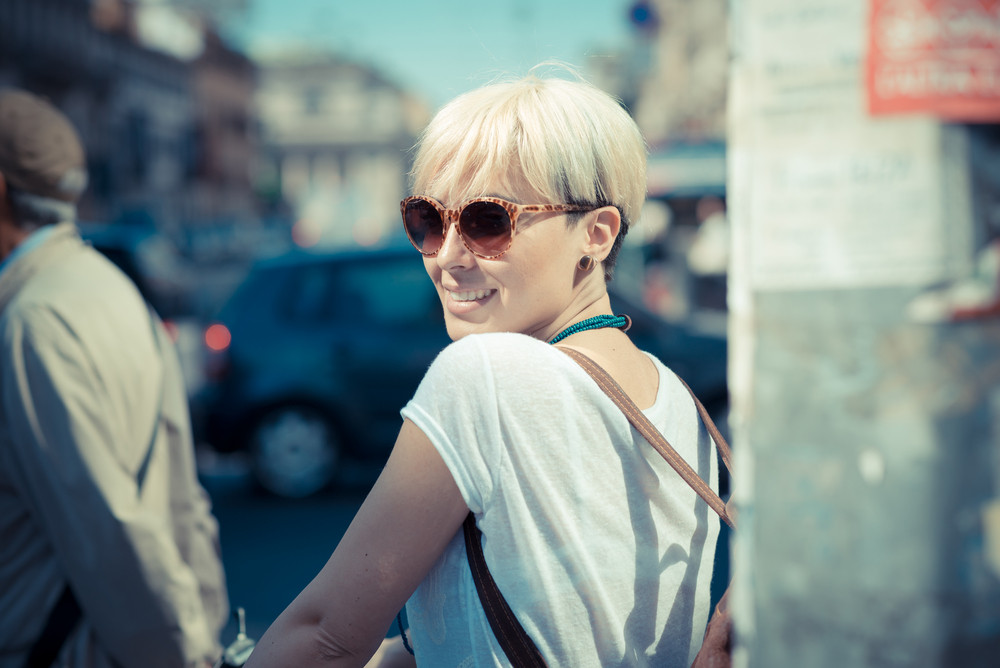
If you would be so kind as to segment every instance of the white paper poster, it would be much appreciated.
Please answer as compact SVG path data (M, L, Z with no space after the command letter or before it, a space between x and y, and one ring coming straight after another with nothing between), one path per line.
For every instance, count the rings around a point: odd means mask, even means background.
M805 9L784 0L758 0L767 10L752 12L733 74L740 105L732 110L730 149L743 157L731 166L730 187L743 195L744 226L749 281L753 290L795 290L929 284L954 276L969 251L969 240L956 238L954 230L966 230L970 226L948 224L969 211L948 211L947 170L966 169L960 155L949 164L940 123L926 116L869 117L864 96L864 5L860 0L835 0Z

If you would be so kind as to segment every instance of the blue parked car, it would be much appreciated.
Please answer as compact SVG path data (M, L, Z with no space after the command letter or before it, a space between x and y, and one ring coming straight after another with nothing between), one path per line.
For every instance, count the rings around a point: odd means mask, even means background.
M409 400L434 357L448 342L440 301L418 254L408 247L322 253L299 251L257 263L206 331L206 343L210 351L206 367L207 383L193 405L196 427L204 440L219 452L248 451L256 479L268 491L283 497L305 497L331 484L344 457L384 462L401 424L400 409ZM638 305L613 294L614 311L632 316L631 336L640 348L654 353L683 377L712 411L722 415L727 403L725 338L699 335L668 323Z

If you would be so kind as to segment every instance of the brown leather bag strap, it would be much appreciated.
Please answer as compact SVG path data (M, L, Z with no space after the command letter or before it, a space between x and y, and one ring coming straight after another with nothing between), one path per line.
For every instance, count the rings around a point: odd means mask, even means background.
M732 475L732 457L730 447L713 420L705 407L685 381L677 375L676 377L687 390L692 398L705 425L716 446L721 459L727 471Z
M718 495L675 450L619 385L605 370L584 354L576 350L561 346L556 346L576 361L595 381L602 390L620 407L631 423L667 461L671 466L720 517L731 528L735 528L734 522L728 512L726 505ZM731 450L704 407L687 384L680 380L690 394L709 433L715 443L723 463L731 473Z
M543 668L546 664L536 646L516 618L493 579L487 566L481 544L482 536L475 523L474 515L470 512L463 525L467 555L479 597L490 625L504 652L515 668ZM718 495L674 449L612 377L591 359L579 351L561 346L556 346L581 365L600 387L620 408L632 424L729 527L735 528L734 522L727 510L726 505ZM732 471L730 448L703 405L688 385L678 377L690 394L727 470Z
M481 543L482 535L475 523L474 515L470 512L466 518L463 529L468 558L478 594L491 627L505 654L515 668L544 668L546 664L538 649L516 618L493 579L486 563Z

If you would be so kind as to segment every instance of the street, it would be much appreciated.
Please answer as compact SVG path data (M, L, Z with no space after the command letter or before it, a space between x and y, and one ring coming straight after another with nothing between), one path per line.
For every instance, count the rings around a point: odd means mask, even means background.
M214 513L218 519L231 608L241 606L246 610L247 634L257 640L277 616L310 581L324 564L339 541L378 474L377 468L356 466L346 469L335 490L300 500L281 499L267 494L256 488L240 461L216 460L202 466L201 480L212 499ZM226 645L236 637L236 624L231 620L221 637Z

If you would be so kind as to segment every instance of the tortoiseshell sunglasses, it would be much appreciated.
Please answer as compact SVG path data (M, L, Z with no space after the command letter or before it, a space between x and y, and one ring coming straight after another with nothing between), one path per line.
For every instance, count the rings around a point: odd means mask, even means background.
M518 216L522 213L587 211L594 207L562 204L525 205L513 203L496 197L485 197L470 199L455 209L448 209L435 199L424 196L409 196L401 202L401 212L406 233L413 246L424 256L434 257L442 246L450 221L457 221L457 228L464 245L476 256L485 259L498 259L511 247Z

